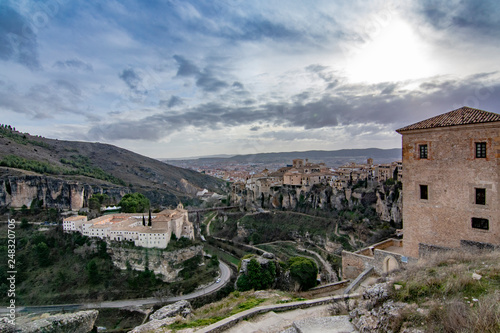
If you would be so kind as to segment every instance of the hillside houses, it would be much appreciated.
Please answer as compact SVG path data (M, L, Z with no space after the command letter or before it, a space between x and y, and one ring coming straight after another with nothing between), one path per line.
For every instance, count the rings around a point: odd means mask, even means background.
M79 232L88 237L95 237L115 241L129 241L134 242L134 245L149 248L166 248L173 233L177 238L184 237L194 239L194 230L193 225L188 219L188 213L180 203L175 210L168 209L152 215L150 223L149 218L143 214L135 213L124 214L124 213L105 215L89 221L83 216L70 217L63 221L63 228L64 232Z
M366 164L361 164L351 163L340 167L334 170L327 167L325 163L312 163L305 159L294 159L291 165L281 168L276 171L272 172L266 169L259 173L253 175L244 182L242 181L233 183L232 188L233 197L239 197L243 191L250 191L253 195L254 200L270 193L273 188L284 187L301 188L307 191L314 185L319 184L328 185L338 190L351 186L361 180L367 180L383 182L396 176L397 180L401 180L402 174L402 162L398 161L388 164L373 165L373 159L369 158Z

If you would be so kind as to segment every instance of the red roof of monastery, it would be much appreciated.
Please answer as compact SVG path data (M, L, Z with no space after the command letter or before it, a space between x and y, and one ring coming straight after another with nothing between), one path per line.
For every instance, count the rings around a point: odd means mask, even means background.
M494 122L500 121L500 114L485 111L464 106L458 109L421 121L396 130L396 132L400 133L405 131L421 129L427 129L432 128L454 126L472 124Z

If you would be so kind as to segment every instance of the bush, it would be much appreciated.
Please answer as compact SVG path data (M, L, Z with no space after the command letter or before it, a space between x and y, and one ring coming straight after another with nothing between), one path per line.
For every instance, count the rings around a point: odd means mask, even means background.
M119 204L121 207L122 212L127 213L139 213L147 211L150 206L149 198L148 200L143 194L139 193L133 193L131 194L126 194L122 199Z
M247 265L247 274L241 275L237 282L237 286L238 290L245 291L253 289L256 290L268 289L273 285L276 274L276 267L274 262L270 261L266 264L262 265L253 257Z
M317 276L318 272L318 268L314 260L308 258L302 257L293 257L289 259L290 274L293 279L297 281L300 285L301 290L306 290L316 286Z

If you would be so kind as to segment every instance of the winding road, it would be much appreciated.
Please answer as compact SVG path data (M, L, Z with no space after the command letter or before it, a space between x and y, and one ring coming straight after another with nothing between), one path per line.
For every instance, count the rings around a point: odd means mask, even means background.
M94 303L72 304L66 304L42 306L19 306L16 308L16 312L38 313L42 312L59 311L65 310L67 311L104 308L120 308L132 306L137 306L150 305L161 302L158 297L153 297L149 298L124 300L108 301ZM231 275L231 271L228 265L221 261L220 261L219 266L221 273L220 278L220 282L216 283L216 282L204 288L185 295L166 298L162 302L175 302L181 300L187 300L209 294L223 287L229 282ZM8 309L5 306L0 309L0 314L4 314L8 313Z

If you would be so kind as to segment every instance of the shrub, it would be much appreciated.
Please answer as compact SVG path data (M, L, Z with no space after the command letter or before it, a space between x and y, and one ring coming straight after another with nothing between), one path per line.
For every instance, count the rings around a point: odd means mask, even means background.
M290 273L291 277L297 281L300 285L301 290L306 290L311 288L316 285L317 276L318 272L318 268L314 260L308 258L302 257L293 257L289 259Z
M148 200L143 194L139 193L129 193L124 196L120 202L119 205L124 213L139 213L147 211L150 206L149 198Z

